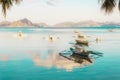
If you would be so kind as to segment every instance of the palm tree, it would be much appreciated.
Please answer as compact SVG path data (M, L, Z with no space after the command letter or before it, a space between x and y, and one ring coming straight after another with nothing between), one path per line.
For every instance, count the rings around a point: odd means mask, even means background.
M23 0L0 0L0 4L2 8L2 10L4 17L6 17L6 13L8 9L10 9L13 5L14 4L18 4Z
M118 8L120 10L120 0L99 0L101 3L103 5L101 7L102 10L104 10L106 13L112 13L113 12L113 10L115 7L118 6ZM4 17L6 17L6 13L8 9L10 9L13 6L13 4L19 4L22 0L0 0L0 4L2 6L2 12L3 12ZM117 5L118 4L118 5Z
M116 6L117 6L120 12L120 0L99 0L101 3L102 4L101 9L105 11L105 12L109 14L110 12L111 14Z

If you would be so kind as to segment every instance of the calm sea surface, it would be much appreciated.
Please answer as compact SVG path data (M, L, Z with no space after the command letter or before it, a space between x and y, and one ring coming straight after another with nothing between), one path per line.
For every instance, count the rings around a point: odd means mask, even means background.
M109 29L103 28L99 29L95 28L89 29L91 28L83 29L85 28L77 29L53 29L27 28L1 28L0 31L0 80L120 80L120 29L113 29L113 31L111 32L107 30ZM76 31L80 31L86 35L87 35L90 42L90 44L89 49L103 53L103 57L101 57L97 59L93 59L93 63L89 63L85 62L84 64L80 64L70 61L59 56L59 52L64 51L62 50L67 50L72 46L74 45L70 44L75 41L75 36L77 35L73 32ZM23 35L20 39L18 36L18 32L20 32L20 30L23 34ZM54 38L53 42L49 41L49 36L51 36ZM99 38L100 40L97 44L95 41L96 38Z

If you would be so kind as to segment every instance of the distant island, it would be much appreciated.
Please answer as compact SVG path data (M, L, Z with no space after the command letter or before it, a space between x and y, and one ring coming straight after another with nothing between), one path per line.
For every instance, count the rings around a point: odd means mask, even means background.
M23 19L11 22L7 21L4 21L0 22L0 27L47 27L49 26L45 23L34 23L29 20L30 19L25 18Z
M4 21L0 22L0 27L56 27L54 28L60 27L64 28L65 27L94 27L109 26L120 26L120 23L108 22L104 22L102 23L89 20L89 21L74 22L66 22L58 23L54 25L49 25L45 23L34 23L29 20L30 19L25 18L23 19L11 22L7 21Z

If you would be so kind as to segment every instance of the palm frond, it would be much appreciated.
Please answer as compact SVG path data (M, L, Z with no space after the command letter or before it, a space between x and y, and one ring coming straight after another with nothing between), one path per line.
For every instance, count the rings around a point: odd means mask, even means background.
M116 4L116 0L102 0L101 2L102 4L101 9L105 11L106 13L110 13L113 12L114 7L115 9Z
M16 3L14 4L18 4L23 0L13 0L12 1Z
M120 10L120 0L119 1L118 6L119 12Z
M2 7L2 12L4 16L5 18L6 16L7 10L9 10L13 5L14 4L18 4L23 0L0 0L0 4Z

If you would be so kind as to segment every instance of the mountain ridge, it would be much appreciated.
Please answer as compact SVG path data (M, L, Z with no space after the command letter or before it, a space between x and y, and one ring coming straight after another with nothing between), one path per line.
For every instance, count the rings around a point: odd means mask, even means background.
M77 22L73 22L67 21L69 22L64 22L58 23L54 25L49 25L45 23L39 22L41 23L34 23L28 19L26 18L21 19L16 21L11 22L9 21L1 21L0 23L0 27L64 27L62 28L67 27L90 27L97 26L95 27L106 26L110 26L111 25L116 26L120 26L120 23L110 22L98 22L90 20Z

